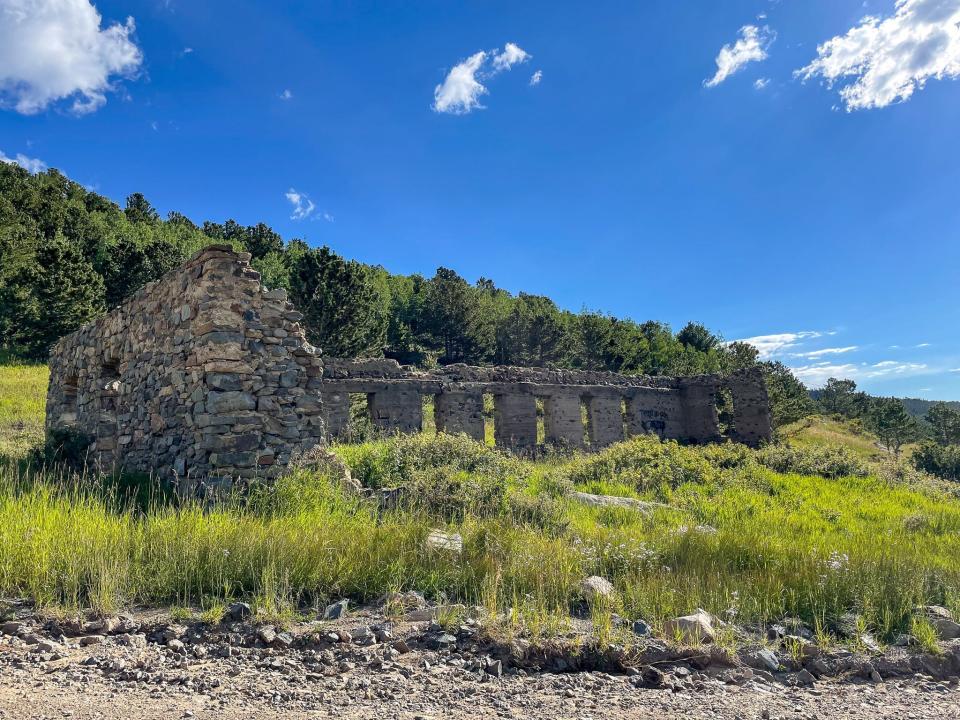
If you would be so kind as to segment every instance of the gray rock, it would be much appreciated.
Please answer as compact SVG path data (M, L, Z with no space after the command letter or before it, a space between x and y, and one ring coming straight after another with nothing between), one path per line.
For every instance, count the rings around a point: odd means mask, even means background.
M580 586L581 592L588 603L593 603L599 600L607 600L613 597L615 590L614 586L607 580L599 576L591 576L586 578L582 581Z
M233 602L228 608L227 615L231 621L241 621L251 617L253 613L250 605L244 602Z
M8 621L0 625L0 630L3 634L13 636L21 636L25 631L26 627L23 623L14 621Z
M777 672L780 667L780 663L775 653L767 648L762 649L745 653L742 656L743 661L751 668L763 669L772 672Z
M951 640L960 638L960 624L951 619L940 617L930 621L940 640Z
M104 635L95 634L89 635L79 638L79 643L81 647L102 643L105 639Z
M711 615L702 609L693 614L672 619L664 622L664 636L671 641L676 639L685 644L694 645L703 642L713 642L716 638Z
M432 551L449 552L455 554L460 554L463 549L463 541L461 535L454 533L449 533L436 529L430 531L425 541L425 546L428 551Z
M323 613L323 620L332 620L340 618L347 614L349 605L349 599L342 599L327 606Z
M631 623L631 629L633 633L639 636L645 637L650 635L652 631L650 625L643 620L636 620Z
M266 645L271 645L276 640L277 634L274 627L270 625L260 627L257 631L257 638Z

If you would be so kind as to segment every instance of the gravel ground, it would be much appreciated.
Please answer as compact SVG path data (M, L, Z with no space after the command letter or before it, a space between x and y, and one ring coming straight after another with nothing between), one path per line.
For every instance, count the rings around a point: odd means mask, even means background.
M960 718L960 695L952 654L946 654L933 674L913 673L908 656L865 664L863 658L821 656L821 660L848 669L837 677L822 675L817 679L802 667L771 672L746 667L741 660L717 653L693 657L654 643L640 666L611 671L546 672L572 660L519 647L530 661L519 660L517 643L492 645L474 622L448 629L418 618L389 621L375 611L363 611L325 622L302 623L285 631L239 619L219 625L180 625L167 618L142 614L104 620L44 622L42 618L24 617L0 625L0 718L289 718L456 718L481 717L575 719L644 718Z

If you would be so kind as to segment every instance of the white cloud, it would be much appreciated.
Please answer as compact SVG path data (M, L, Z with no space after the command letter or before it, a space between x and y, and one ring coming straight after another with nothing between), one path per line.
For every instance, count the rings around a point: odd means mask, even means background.
M23 114L37 113L58 100L72 99L71 111L80 115L96 110L106 102L106 93L114 89L114 76L131 77L142 64L142 53L133 40L135 25L132 16L123 24L116 23L101 29L101 16L88 0L0 0L0 106L10 107Z
M531 56L517 45L510 42L506 42L503 52L498 52L494 51L492 58L492 64L495 72L499 72L509 70L513 65L527 61Z
M741 339L735 342L747 343L758 349L760 360L765 360L780 354L797 346L803 340L821 337L826 334L833 334L816 331L802 331L798 332L764 335Z
M839 82L846 84L838 91L847 111L884 107L896 102L906 101L930 79L957 78L960 74L960 0L897 0L893 15L885 18L866 16L844 35L832 38L817 47L818 58L794 73L805 80L818 76L824 79L830 87Z
M960 368L953 368L948 370L948 372L955 373L960 373Z
M538 70L534 72L530 79L529 84L532 86L538 85L542 79L542 70Z
M293 93L289 89L285 89L279 95L280 99L285 100L291 100L293 97Z
M487 57L487 52L479 51L454 67L448 74L443 83L436 86L433 108L436 112L455 114L466 114L477 108L483 108L478 99L488 92L485 86L478 81L476 76Z
M6 156L4 152L0 150L0 162L18 165L33 174L41 172L47 168L46 164L38 159L28 157L20 152L13 158Z
M723 46L715 59L717 70L713 77L703 82L706 87L715 87L749 63L762 61L767 58L767 50L777 35L768 27L758 27L754 25L745 25L740 30L740 38L732 45L728 44Z
M532 56L515 44L507 42L502 52L495 50L489 53L485 51L478 51L452 68L443 82L435 87L433 108L435 112L459 115L466 114L476 109L484 109L480 102L480 97L488 93L486 86L481 82L526 61Z
M924 348L929 347L933 344L925 341L914 346L916 348Z
M887 360L871 364L864 363L858 364L853 363L833 364L826 362L820 362L798 367L791 367L792 372L802 381L809 386L816 387L822 385L831 377L844 379L865 380L884 378L890 376L898 376L902 377L927 374L931 371L925 363L899 362Z
M812 359L820 358L826 355L842 354L854 351L858 349L858 346L846 346L844 347L825 348L817 350L800 353L795 353L793 357Z
M290 217L293 220L303 220L311 216L316 209L315 205L305 193L298 192L294 188L290 188L285 194L285 196L292 206L292 213Z
M763 90L768 86L770 82L769 78L764 77L756 79L753 84L756 90Z
M334 217L329 213L325 211L321 213L321 217L326 221L332 223L334 222Z

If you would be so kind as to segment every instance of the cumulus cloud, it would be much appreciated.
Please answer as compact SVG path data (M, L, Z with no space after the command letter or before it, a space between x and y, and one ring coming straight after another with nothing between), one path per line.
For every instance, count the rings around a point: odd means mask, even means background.
M436 112L454 114L465 114L482 107L478 99L489 91L476 77L487 57L486 51L479 51L451 69L443 83L436 86L433 108Z
M796 347L804 340L822 337L826 334L833 334L816 331L801 331L795 332L764 335L741 339L736 341L752 345L757 349L761 360L766 360L783 353Z
M305 193L299 192L291 187L285 194L286 199L291 203L292 209L292 213L290 217L293 220L303 220L308 218L314 213L316 206Z
M525 62L532 56L514 43L507 42L502 51L478 51L452 68L443 82L435 87L433 108L435 112L459 115L466 114L476 109L483 109L479 99L489 91L482 82L500 73L511 69L514 65Z
M502 52L494 52L492 59L492 63L494 70L498 72L508 70L515 64L522 63L528 60L531 56L517 45L511 42L507 42Z
M542 70L538 70L534 72L530 79L529 84L532 86L538 85L542 79Z
M711 78L703 82L706 87L715 87L750 63L762 61L768 57L767 50L777 35L767 26L759 27L752 25L745 25L740 30L740 36L734 44L727 44L722 47L715 60L717 67L715 75Z
M906 101L930 79L957 78L960 74L960 0L897 0L893 15L885 18L867 16L845 34L836 36L817 46L817 59L794 73L804 80L820 76L830 87L842 83L839 94L847 111L884 107L896 102Z
M106 93L115 88L115 77L132 77L142 64L142 53L133 40L135 25L131 16L122 24L117 23L101 28L102 17L88 0L0 0L0 104L24 114L38 113L59 100L72 99L71 110L78 115L94 111L106 103Z
M17 154L12 158L5 155L4 151L0 151L0 162L18 165L33 174L44 171L47 166L43 161L35 158L31 158L21 153Z

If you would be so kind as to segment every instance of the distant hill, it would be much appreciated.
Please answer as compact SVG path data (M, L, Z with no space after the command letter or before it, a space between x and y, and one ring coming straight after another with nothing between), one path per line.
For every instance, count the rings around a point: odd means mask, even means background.
M960 401L940 401L915 398L900 398L909 414L918 419L922 420L925 416L931 406L939 402L943 402L951 408L960 411ZM819 397L820 391L815 389L808 392L810 397L816 401Z
M931 406L942 401L935 401L913 398L901 398L906 410L912 415L920 419L924 417ZM945 401L946 405L955 410L960 410L960 401Z

